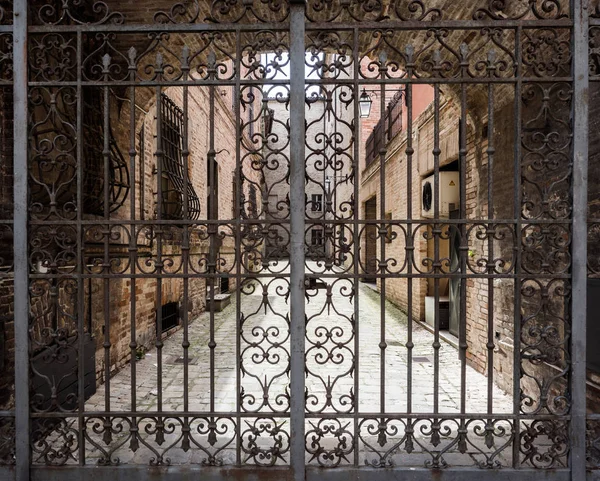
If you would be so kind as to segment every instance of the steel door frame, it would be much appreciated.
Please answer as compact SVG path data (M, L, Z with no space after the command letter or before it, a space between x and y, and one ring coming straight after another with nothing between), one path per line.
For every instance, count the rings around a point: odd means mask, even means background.
M14 413L16 430L16 464L14 468L0 468L0 477L22 481L29 479L66 480L90 476L94 479L135 480L140 479L199 479L213 480L237 479L350 480L431 479L432 472L428 470L394 468L381 470L347 468L332 470L305 468L304 439L304 242L292 242L291 313L291 413L292 417L291 474L288 469L220 468L198 470L192 467L149 468L144 466L109 468L93 467L31 468L29 426L28 278L27 203L27 152L28 148L27 117L28 72L27 57L28 18L27 0L15 0L13 26L0 26L0 31L13 33L14 42L14 252L16 359L16 408ZM587 169L588 145L588 0L572 0L573 31L574 104L573 218L572 259L572 369L571 373L572 407L570 418L570 470L517 470L485 471L462 469L435 472L436 479L481 479L482 474L489 480L514 479L585 480L586 375L585 364L586 335ZM291 201L292 205L291 227L296 240L302 239L305 225L304 214L304 43L305 21L303 0L292 0L290 23L292 70L291 90L292 131L299 133L292 137Z

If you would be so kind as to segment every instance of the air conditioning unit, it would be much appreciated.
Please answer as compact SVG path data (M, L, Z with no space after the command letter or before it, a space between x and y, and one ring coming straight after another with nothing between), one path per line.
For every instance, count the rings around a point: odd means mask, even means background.
M439 218L448 218L451 210L458 209L460 204L459 172L443 171L439 173L439 191L440 195L439 212ZM422 218L434 218L435 206L435 195L434 174L422 180Z

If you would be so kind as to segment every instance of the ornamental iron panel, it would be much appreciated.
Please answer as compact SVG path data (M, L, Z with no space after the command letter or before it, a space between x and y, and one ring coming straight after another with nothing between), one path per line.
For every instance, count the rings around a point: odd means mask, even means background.
M0 476L4 479L163 479L432 479L592 479L599 465L598 380L593 361L586 367L586 291L598 275L599 182L594 132L600 43L600 7L585 0L546 0L453 2L444 0L329 0L157 1L142 5L112 1L18 0L0 6L0 157L1 161L0 262ZM367 91L372 101L369 118L361 117L360 96Z

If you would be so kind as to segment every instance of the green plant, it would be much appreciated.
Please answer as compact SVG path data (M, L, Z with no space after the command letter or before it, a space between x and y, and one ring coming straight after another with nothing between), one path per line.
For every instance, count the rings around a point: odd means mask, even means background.
M136 348L136 360L140 360L144 358L145 356L146 349L143 345Z

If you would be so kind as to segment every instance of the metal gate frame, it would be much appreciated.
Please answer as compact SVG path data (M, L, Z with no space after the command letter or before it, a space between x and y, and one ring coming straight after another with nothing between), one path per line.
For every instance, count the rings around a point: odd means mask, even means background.
M441 479L475 480L484 477L491 480L511 479L530 480L582 480L586 478L585 458L586 406L586 307L588 108L588 0L572 0L573 36L573 86L574 124L572 251L572 304L571 377L572 407L570 417L570 468L562 470L505 469L498 471L467 469L440 471L396 468L383 470L346 468L328 470L305 468L304 425L304 247L303 242L292 242L291 311L291 472L286 468L261 469L243 468L145 467L31 467L29 428L28 277L28 208L27 156L28 146L27 118L28 72L27 53L28 17L27 0L14 0L14 25L0 26L0 32L12 32L14 41L14 256L16 355L16 410L16 467L0 469L0 477L4 479L74 480L89 476L93 479L136 480L149 479L260 480L342 480ZM291 200L292 208L291 221L292 237L302 240L305 226L304 211L304 52L305 17L303 0L292 0L290 23L291 47L291 127L296 134L291 139Z

